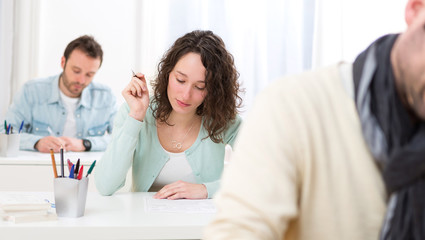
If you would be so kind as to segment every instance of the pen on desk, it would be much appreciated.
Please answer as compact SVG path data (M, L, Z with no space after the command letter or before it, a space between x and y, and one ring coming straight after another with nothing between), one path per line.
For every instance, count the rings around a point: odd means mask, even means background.
M58 177L57 174L56 164L54 155L53 150L54 149L50 149L51 157L52 161L52 165L54 173L54 177L56 178Z
M62 144L60 150L61 166L61 177L64 177L64 158L63 147Z
M70 160L71 159L67 159L67 162L69 171L70 171L73 164Z
M72 165L70 170L69 177L70 178L75 178L74 171L74 165Z
M24 125L24 121L22 121L19 129L18 133L21 133L22 129Z
M86 175L87 178L89 174L91 174L92 171L95 165L96 161L96 159L91 165Z
M80 159L78 159L76 163L76 168L75 166L74 173L75 177L79 176L78 175L79 168L80 164Z
M77 179L80 180L82 179L83 171L83 166L84 168L83 164L80 169L78 174Z
M47 132L48 131L50 136L53 136L54 135L52 130L49 125L47 128Z

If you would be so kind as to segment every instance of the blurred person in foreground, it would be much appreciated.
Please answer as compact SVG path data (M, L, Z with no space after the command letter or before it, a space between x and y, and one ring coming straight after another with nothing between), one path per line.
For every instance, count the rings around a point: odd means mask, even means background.
M408 27L404 33L382 36L357 57L353 64L342 63L322 69L286 78L273 84L259 96L239 135L235 148L234 159L224 174L221 187L216 198L218 213L205 231L205 239L290 239L341 240L351 239L374 240L378 239L393 240L412 239L425 240L425 27L425 6L423 0L409 0L405 10L405 17Z

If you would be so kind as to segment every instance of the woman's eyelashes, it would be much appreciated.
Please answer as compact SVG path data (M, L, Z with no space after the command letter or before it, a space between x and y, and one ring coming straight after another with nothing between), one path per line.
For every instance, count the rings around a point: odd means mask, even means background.
M194 88L198 90L202 91L206 88L204 87L203 87L195 85ZM181 84L185 84L186 81L182 80L176 78L176 81Z

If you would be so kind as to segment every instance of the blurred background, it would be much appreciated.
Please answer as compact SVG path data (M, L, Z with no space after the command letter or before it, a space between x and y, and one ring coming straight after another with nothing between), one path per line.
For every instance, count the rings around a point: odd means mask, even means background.
M94 80L111 86L120 106L124 101L120 93L131 78L131 70L145 73L149 81L155 78L157 64L164 53L177 38L195 29L211 30L223 38L229 51L233 54L242 86L245 90L242 116L246 114L259 91L280 77L344 61L352 62L359 53L378 37L385 34L399 32L405 30L404 9L407 0L209 0L47 0L0 0L0 121L2 122L15 93L27 81L35 78L51 76L61 72L60 61L67 43L84 34L92 35L102 46L104 53L104 61Z

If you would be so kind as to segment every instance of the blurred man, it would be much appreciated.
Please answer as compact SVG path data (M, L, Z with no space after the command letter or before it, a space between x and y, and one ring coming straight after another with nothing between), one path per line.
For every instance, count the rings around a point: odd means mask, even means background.
M41 152L49 152L52 148L56 153L62 145L68 151L88 151L92 150L99 151L105 150L109 137L107 133L112 133L113 119L116 112L115 98L109 88L99 83L92 82L95 75L102 64L103 54L101 46L90 36L82 36L69 43L65 50L64 55L61 59L61 66L64 72L54 76L28 81L16 95L6 115L6 120L11 123L15 131L19 131L20 124L24 121L21 137L20 149L25 150L37 150Z
M383 36L357 57L353 64L343 63L276 82L260 95L242 129L235 148L235 157L223 176L222 187L217 196L218 214L206 230L205 239L291 239L339 240L346 239L377 240L425 239L425 66L425 9L424 0L409 0L405 11L408 28L403 34Z

